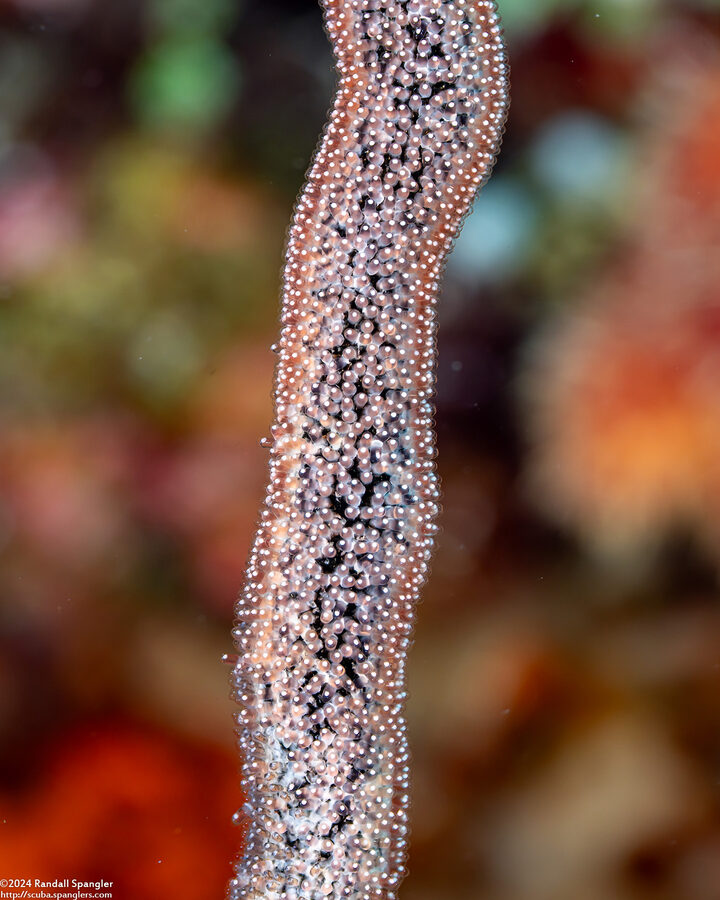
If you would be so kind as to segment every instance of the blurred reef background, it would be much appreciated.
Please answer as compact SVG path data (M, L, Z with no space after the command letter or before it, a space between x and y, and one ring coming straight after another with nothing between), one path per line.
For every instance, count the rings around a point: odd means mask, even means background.
M437 427L444 502L438 551L419 615L410 669L410 732L414 761L412 853L402 900L720 900L720 1L697 0L501 0L513 72L513 106L500 163L466 224L448 268L441 304ZM115 900L208 900L221 897L241 837L230 821L241 800L224 651L265 480L273 366L283 244L293 205L333 93L332 61L315 0L0 0L0 876L113 880Z

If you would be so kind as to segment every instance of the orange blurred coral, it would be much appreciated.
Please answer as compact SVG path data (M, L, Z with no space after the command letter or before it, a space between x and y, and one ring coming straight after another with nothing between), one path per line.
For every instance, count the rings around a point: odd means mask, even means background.
M114 900L153 900L170 895L177 900L202 900L221 895L230 870L228 861L236 850L237 836L228 822L241 799L234 755L211 746L190 746L135 726L115 724L80 728L47 749L48 769L19 794L0 794L0 806L3 811L0 869L6 877L105 879L113 882Z
M720 263L716 249L720 231L720 170L717 119L720 114L720 67L715 59L687 75L670 98L677 106L677 118L664 112L642 174L640 215L629 237L627 256L611 268L581 313L572 314L537 342L524 376L532 448L528 478L533 493L548 514L578 531L592 546L624 552L652 546L673 527L689 528L720 548L720 400ZM682 124L667 129L666 120Z
M530 477L536 494L552 515L574 526L593 543L606 547L652 542L669 527L679 523L702 526L713 513L708 507L709 497L720 488L720 343L713 332L696 326L699 311L680 307L670 321L655 322L627 314L613 305L569 321L541 347L537 364L532 367L535 445ZM720 316L720 298L715 313Z

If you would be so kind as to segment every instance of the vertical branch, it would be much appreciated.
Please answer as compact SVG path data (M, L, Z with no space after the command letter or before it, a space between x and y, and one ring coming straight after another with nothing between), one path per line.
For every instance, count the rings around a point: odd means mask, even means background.
M484 0L325 0L327 29L338 61L339 87L329 123L297 207L287 249L269 486L237 613L235 683L238 698L240 746L244 761L246 851L228 891L232 900L394 899L406 859L408 759L404 722L405 666L414 610L432 549L438 490L434 465L433 398L435 358L435 309L440 275L448 252L479 185L488 177L501 137L507 107L507 69L494 2Z

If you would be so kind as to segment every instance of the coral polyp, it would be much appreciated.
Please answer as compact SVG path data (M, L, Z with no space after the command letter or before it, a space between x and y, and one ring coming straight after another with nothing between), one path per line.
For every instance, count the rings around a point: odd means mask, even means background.
M404 719L405 667L415 607L431 554L438 498L433 421L436 303L444 261L477 190L489 174L500 143L507 107L507 66L495 5L487 0L325 0L326 25L337 59L339 86L329 122L297 207L287 247L268 490L237 610L235 684L240 705L239 731L247 805L239 815L245 824L246 848L228 892L231 900L311 900L341 898L393 900L405 870L409 771Z

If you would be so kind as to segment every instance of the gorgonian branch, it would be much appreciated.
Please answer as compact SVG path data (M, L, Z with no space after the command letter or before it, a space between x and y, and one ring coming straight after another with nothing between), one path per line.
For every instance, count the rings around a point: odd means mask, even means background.
M499 145L507 108L507 66L494 2L484 0L325 0L326 24L337 59L339 85L330 120L297 207L287 249L269 486L237 613L235 683L239 703L240 747L244 762L246 850L229 890L230 900L394 899L406 859L408 760L403 714L406 657L415 606L431 553L439 493L434 465L433 399L435 356L435 305L444 261L479 185L488 177Z

